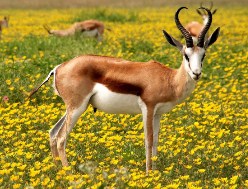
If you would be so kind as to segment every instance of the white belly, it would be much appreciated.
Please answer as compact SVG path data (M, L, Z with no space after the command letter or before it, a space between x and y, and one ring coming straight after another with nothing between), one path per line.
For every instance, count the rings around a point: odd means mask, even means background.
M91 97L90 102L93 106L94 107L107 113L120 113L137 114L141 113L141 110L138 102L139 98L138 96L129 94L124 94L116 93L111 91L103 85L101 84L96 84L94 87L93 91L94 95Z
M98 30L96 29L93 30L85 31L83 33L84 36L89 37L96 37L98 33Z

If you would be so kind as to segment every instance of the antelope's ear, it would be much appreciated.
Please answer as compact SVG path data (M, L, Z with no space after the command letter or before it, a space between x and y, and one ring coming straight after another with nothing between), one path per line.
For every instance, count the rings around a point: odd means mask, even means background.
M205 50L206 49L214 43L217 39L219 35L220 29L220 27L218 27L209 38L205 41L204 46Z
M183 46L180 42L175 39L164 30L163 29L164 36L168 42L172 45L176 47L177 47L181 52L183 48Z
M214 15L216 13L217 9L216 8L213 12L212 10L212 15Z
M202 16L204 15L200 10L196 9L197 13Z

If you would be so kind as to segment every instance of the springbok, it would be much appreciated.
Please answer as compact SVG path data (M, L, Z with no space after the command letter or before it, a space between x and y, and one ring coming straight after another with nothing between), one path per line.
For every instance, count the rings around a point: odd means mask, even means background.
M189 32L193 39L193 41L196 45L198 37L200 34L200 33L206 24L207 24L208 20L208 14L204 9L202 10L196 9L197 13L201 16L203 20L203 24L200 23L196 21L193 21L189 23L185 26L186 30L189 31ZM211 10L212 10L213 6L213 2L211 2L209 10L211 11L212 14L212 15L216 13L217 9L216 9L212 11ZM202 6L202 2L200 6L201 8Z
M187 9L187 7L180 7L175 14L175 23L183 35L186 41L186 47L175 39L164 30L163 31L166 40L172 45L178 48L182 55L182 63L179 69L172 69L158 62L152 60L148 62L134 62L112 57L92 55L86 55L77 57L67 62L61 64L55 67L41 84L30 93L29 98L38 91L41 86L47 82L52 75L54 76L54 89L63 100L66 106L66 112L50 131L50 143L52 154L54 158L59 157L64 167L69 165L66 157L65 148L67 138L80 116L87 108L90 103L95 108L105 112L117 114L121 113L136 114L142 113L145 138L146 164L146 172L155 168L155 162L152 162L152 157L157 155L157 149L161 115L171 110L176 104L180 103L190 95L201 76L202 70L203 60L205 56L206 49L216 41L218 37L220 28L217 28L208 39L204 41L205 36L211 25L212 19L212 14L207 8L200 7L208 12L208 22L199 36L197 45L194 45L190 33L183 27L178 18L179 12L183 9Z
M4 16L3 20L0 20L0 38L1 40L2 31L3 26L4 27L8 27L9 17L10 16Z
M45 30L46 29L48 33L52 35L64 37L67 36L71 36L77 33L81 33L85 36L90 37L94 37L98 39L98 41L101 41L103 37L104 29L104 25L102 22L95 20L84 20L86 21L78 22L74 23L70 28L62 30L52 30L48 25L44 25Z

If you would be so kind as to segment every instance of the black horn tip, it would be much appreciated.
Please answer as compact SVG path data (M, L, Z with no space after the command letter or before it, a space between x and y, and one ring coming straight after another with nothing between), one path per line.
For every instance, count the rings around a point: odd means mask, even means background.
M186 7L181 7L176 11L178 12L183 9L189 9Z
M186 7L181 7L176 11L175 18L177 21L179 13L182 9L189 9Z

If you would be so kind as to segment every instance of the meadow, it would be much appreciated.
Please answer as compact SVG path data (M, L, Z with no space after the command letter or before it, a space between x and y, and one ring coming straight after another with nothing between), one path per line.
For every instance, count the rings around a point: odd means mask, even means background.
M61 63L81 54L94 54L118 57L135 61L148 61L152 59L161 62L170 67L176 68L180 66L182 57L176 48L169 45L163 37L162 30L165 29L176 38L182 40L173 18L178 6L169 7L128 9L124 8L90 8L22 10L18 9L1 10L1 16L10 15L10 23L9 28L4 28L0 45L0 188L146 188L248 188L248 81L248 32L248 16L247 7L237 6L226 8L218 7L218 12L214 15L210 33L220 25L221 31L218 41L208 49L203 68L203 75L192 95L185 101L163 117L161 124L158 155L152 159L157 162L158 170L152 171L147 177L145 171L145 157L144 138L141 115L113 115L98 111L94 114L92 106L83 114L71 133L67 143L67 155L71 165L65 168L54 164L50 150L48 132L57 121L64 114L65 108L61 99L53 93L52 81L42 87L38 93L30 100L25 99L30 91L43 80L52 68ZM42 25L47 24L55 29L68 27L74 22L92 18L99 19L112 31L106 31L102 42L78 35L66 38L48 36ZM192 20L202 21L193 6L187 11L182 11L180 17L183 25Z

